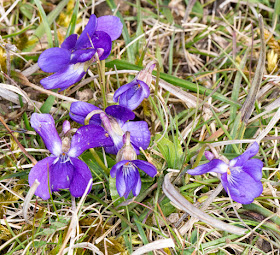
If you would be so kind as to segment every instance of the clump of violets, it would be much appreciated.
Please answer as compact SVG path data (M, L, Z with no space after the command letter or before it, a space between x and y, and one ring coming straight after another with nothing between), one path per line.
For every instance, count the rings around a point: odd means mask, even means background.
M150 94L150 90L149 87L152 81L152 72L155 66L154 62L150 62L145 69L140 71L133 81L120 87L120 88L115 91L113 98L114 102L119 102L119 105L126 107L131 110L133 110L137 108L142 102L144 98L148 98Z
M213 172L221 174L221 181L223 186L227 193L230 193L231 198L235 201L242 204L248 204L252 203L255 198L261 195L263 188L261 181L262 175L262 171L263 163L260 159L251 158L256 155L259 149L259 146L257 142L254 142L244 153L234 159L230 160L228 164L223 161L219 159L215 159L209 152L206 156L212 160L209 163L201 165L195 168L188 171L189 174L194 175L199 175L204 174L208 172Z
M150 176L153 177L157 174L157 170L155 166L148 162L141 160L137 160L137 155L133 147L130 142L130 133L126 131L124 138L124 144L122 148L118 151L116 159L117 163L113 166L110 172L111 177L116 179L116 186L118 193L120 197L124 196L126 199L132 191L133 196L137 196L140 192L141 188L141 180L138 168L142 170Z
M40 56L38 60L38 65L44 72L55 73L55 74L45 78L40 81L44 88L49 89L53 89L60 88L62 91L83 78L92 62L96 61L96 53L101 61L102 60L106 59L110 54L112 46L112 41L116 40L121 34L123 25L118 17L108 15L97 18L94 14L90 16L88 23L78 39L78 34L73 34L67 37L62 44L61 48L57 47L45 50Z
M135 114L130 110L125 107L118 105L114 105L106 108L104 112L99 113L101 114L96 114L90 119L90 123L96 123L100 122L104 128L108 133L112 139L114 144L113 146L105 146L105 152L112 154L117 154L123 145L123 138L126 131L129 131L131 134L131 138L130 136L131 143L137 154L139 154L139 149L140 147L145 150L149 145L151 135L148 126L147 122L143 121L129 121L135 119ZM97 107L91 104L83 102L75 102L71 104L70 111L70 117L75 121L81 124L84 124L84 121L88 114L94 111L101 110Z
M41 114L33 113L30 121L31 125L42 138L47 148L51 152L50 156L38 162L31 170L28 178L30 187L37 178L40 184L34 194L45 200L50 198L49 187L51 192L58 191L61 189L69 189L72 196L77 197L81 197L85 191L89 180L92 178L90 170L86 164L78 158L85 150L96 147L113 145L112 140L107 133L102 127L94 125L89 125L81 127L78 129L71 139L70 123L66 120L63 124L63 138L61 139L56 130L54 120L52 116L48 114Z

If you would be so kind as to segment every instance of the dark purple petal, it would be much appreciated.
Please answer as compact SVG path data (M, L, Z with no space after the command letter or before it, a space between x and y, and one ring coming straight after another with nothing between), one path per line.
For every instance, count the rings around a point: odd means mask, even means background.
M30 120L31 125L35 130L42 138L45 144L47 149L53 154L58 157L62 152L62 143L60 138L57 132L55 127L55 123L53 117L49 114L43 114L33 113Z
M72 119L77 122L81 124L84 124L84 121L87 115L91 112L95 110L99 110L101 109L89 103L78 101L80 102L75 102L71 104L70 108L70 112L69 114L71 118ZM91 118L89 123L92 124L101 125L101 123L100 114L96 114Z
M82 161L76 158L70 158L70 159L73 164L74 169L74 173L70 186L70 192L72 196L77 197L81 197L84 193L89 182L92 177L90 170L86 164ZM89 193L91 189L91 186L88 192Z
M68 65L70 61L71 53L69 50L61 48L54 47L46 50L41 54L38 60L38 64L41 69L45 72L47 72L51 73L59 71L63 69Z
M49 178L51 181L51 173L50 168L55 160L56 160L56 157L48 157L38 162L31 170L28 177L28 181L30 186L32 186L32 185L36 179L40 182L40 184L37 188L35 192L35 195L40 197L45 200L49 199L50 195L48 185L48 170L49 172Z
M80 49L85 48L89 41L89 38L91 38L95 32L96 31L97 23L97 19L95 15L93 13L90 17L88 22L83 31L79 37L76 43L75 49Z
M128 160L125 160L121 161L115 164L112 168L110 172L111 177L114 178L116 177L116 172L125 164L129 162Z
M91 38L91 41L95 49L101 48L102 50L103 48L103 52L101 56L99 56L99 59L102 60L106 59L110 54L112 46L112 42L110 36L104 32L100 31L96 31ZM91 43L88 47L92 47Z
M138 155L139 153L139 147L142 147L144 151L146 149L147 149L150 143L151 136L147 122L143 121L132 121L124 124L122 128L124 132L129 131L131 136L130 139L131 139L131 143L134 147L137 153Z
M119 38L122 32L122 30L123 26L119 18L115 16L108 15L106 16L102 16L98 18L97 19L97 26L96 31L101 31L105 32L110 36L112 41L113 41Z
M61 45L61 49L62 48L69 50L73 50L77 41L77 34L71 34L73 35L68 36Z
M55 163L52 165L50 169L51 173L51 179L50 177L51 183L51 190L54 191L58 191L61 189L68 189L70 186L71 181L74 174L74 168L69 159L66 155L65 158L61 159L61 158Z
M81 49L74 51L71 55L71 59L70 64L75 64L79 62L85 62L91 59L94 55L96 53L96 49Z
M105 110L106 114L110 115L120 121L121 125L122 124L129 120L133 120L135 118L135 114L130 110L125 107L118 105L114 105L107 107Z
M263 189L262 184L260 181L255 181L250 175L245 172L241 171L242 172L232 170L230 175L226 173L222 174L221 179L224 188L228 193L228 189L232 199L237 202L243 204L249 204L253 202L254 198L255 198L261 195Z
M118 99L120 96L121 95L134 86L137 85L137 80L134 79L133 81L129 83L122 86L116 90L114 94L113 99L114 102L118 102Z
M126 191L126 185L124 175L122 170L122 166L121 169L120 167L116 173L116 186L118 193L120 197L124 196L124 195Z
M248 174L256 181L260 181L262 177L262 173L263 163L261 160L257 159L251 159L247 161L242 165L242 170Z
M208 163L201 165L193 169L188 170L188 172L187 173L191 175L199 175L204 174L208 172L224 173L226 173L229 167L226 163L221 160L217 159L213 159Z
M155 166L152 164L148 162L141 160L133 160L132 162L140 169L150 176L153 177L157 174L157 170Z
M136 171L135 176L136 180L137 180L135 184L132 189L132 192L134 196L138 196L139 192L140 194L141 186L141 180L140 175L138 171Z
M67 88L77 82L81 80L86 73L84 69L84 64L82 64L78 63L78 64L69 65L62 70L56 73L41 80L40 82L46 90L47 89L55 89L59 88L63 90Z
M231 160L229 165L232 166L241 166L248 160L257 154L259 149L259 144L256 142L254 142L244 153L237 157Z
M69 149L68 155L71 157L77 157L83 153L86 150L90 148L100 147L105 146L113 146L114 144L111 138L107 132L100 126L94 125L87 125L79 128L72 138L70 150Z
M119 144L119 146L104 147L106 153L116 155L121 147L122 147L123 144Z

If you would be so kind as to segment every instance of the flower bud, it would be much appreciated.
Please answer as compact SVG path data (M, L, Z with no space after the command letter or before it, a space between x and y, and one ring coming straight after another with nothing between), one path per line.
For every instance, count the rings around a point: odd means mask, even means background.
M146 68L142 70L137 74L136 79L139 80L143 81L144 82L149 86L151 85L152 79L152 72L155 67L155 65L154 61L151 61L146 67Z
M116 162L121 162L119 161L127 160L132 161L130 160L135 160L137 159L137 155L133 147L130 142L130 132L126 131L124 138L124 144L122 148L118 151L116 158Z
M210 161L214 159L215 158L214 154L209 151L205 151L204 154L206 158Z
M67 120L66 119L63 123L62 129L64 134L65 135L71 128L70 122Z

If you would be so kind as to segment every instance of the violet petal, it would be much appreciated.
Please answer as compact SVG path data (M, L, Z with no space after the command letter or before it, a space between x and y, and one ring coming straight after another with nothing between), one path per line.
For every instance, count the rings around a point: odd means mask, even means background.
M124 170L124 168L127 166L123 166L123 173L125 171L127 172L124 175L126 190L124 194L124 198L125 196L126 200L130 193L136 185L138 180L139 173L137 169L132 165L128 165L126 170Z
M128 122L124 124L122 128L124 132L129 131L131 136L131 143L134 147L138 155L139 153L139 147L142 147L143 150L147 149L150 143L151 136L147 122L143 121L135 121L131 122Z
M257 154L259 149L259 144L256 142L254 142L244 153L237 157L231 160L229 165L232 166L241 166L248 160Z
M74 174L74 168L70 161L68 157L66 155L65 159L59 159L56 163L51 166L51 179L50 177L51 183L51 190L54 191L58 191L61 189L68 189L70 186L71 181Z
M63 90L67 88L77 82L81 80L86 73L84 69L84 65L79 63L77 64L69 65L62 70L56 73L41 80L40 82L46 90L47 89L55 89L59 88Z
M93 125L87 125L79 128L72 138L70 150L69 149L68 155L71 157L77 157L81 155L84 151L90 148L100 147L105 146L113 146L114 144L111 138L108 134L101 126Z
M47 149L53 154L58 157L62 152L62 143L60 138L57 132L55 127L55 123L53 117L49 114L43 114L33 113L30 120L31 125L35 130L42 138L45 144Z
M49 177L51 180L51 173L50 168L55 160L56 160L56 157L47 157L42 160L38 161L36 165L32 168L29 174L28 179L29 185L32 186L32 185L36 179L40 182L40 184L37 188L35 192L35 195L40 197L45 200L49 199L50 195L48 185L48 171L49 173Z
M137 84L137 80L134 79L133 81L129 83L122 86L116 90L114 94L113 99L114 102L118 102L118 99L120 96L121 95L131 88Z
M122 161L121 161L115 164L112 168L110 172L111 177L114 178L116 177L116 173L122 166L128 162L129 162L128 160L124 160Z
M119 98L119 105L123 106L131 110L133 110L137 108L142 102L145 96L143 91L141 87L138 87L137 85L135 86L134 86L125 93L121 94Z
M257 159L254 158L247 161L242 165L242 170L248 174L256 181L260 181L262 177L262 173L263 163L261 160Z
M136 171L135 176L136 180L137 180L135 184L132 189L132 192L134 196L138 196L139 192L140 194L141 188L141 180L140 175L138 171Z
M155 166L152 164L146 161L140 160L133 160L132 162L140 169L150 176L153 177L157 174L157 170Z
M107 16L102 16L98 18L97 19L97 26L96 31L101 31L105 32L110 36L112 41L113 41L119 38L122 32L123 25L122 25L121 21L118 17L109 15L105 15Z
M116 186L119 196L122 197L125 193L126 189L126 185L124 175L122 170L122 166L121 169L120 167L116 173Z
M73 50L77 41L77 34L71 34L73 35L68 36L61 45L61 49L62 48L69 50Z
M245 172L241 171L242 172L236 171L231 171L231 174L222 174L221 179L224 188L228 193L228 189L232 198L235 201L242 204L248 204L252 203L255 198L261 195L263 188L262 183L259 181L255 181L250 175Z
M45 50L42 54L41 54L38 60L38 64L41 69L45 72L54 73L52 72L57 72L63 69L68 65L70 61L71 53L69 50L61 48L56 47Z
M150 89L148 85L144 82L140 80L137 80L141 87L143 91L143 93L145 98L148 98L150 94Z
M191 175L199 175L204 174L210 172L222 173L226 173L228 169L229 166L224 162L221 160L217 159L213 159L208 163L200 165L193 169L188 170L187 173Z
M105 110L106 114L108 114L120 121L121 123L122 124L129 120L133 120L135 118L135 114L130 110L125 107L118 105L114 105L107 107Z
M90 17L88 22L83 31L79 37L76 43L75 49L80 49L85 48L85 47L89 42L89 38L91 38L95 32L96 31L97 23L97 19L95 15L93 13Z
M70 158L71 162L73 163L74 169L74 173L70 186L70 192L72 196L77 197L81 197L84 193L89 182L92 177L91 171L90 170L86 164L82 161L76 158ZM91 187L88 192L89 193L91 189Z
M95 110L99 110L101 109L89 103L79 101L77 102L73 102L70 107L70 112L69 114L72 120L76 121L77 123L84 124L84 121L87 115L91 112ZM90 120L89 124L92 124L101 125L101 121L100 116L99 114L94 114Z

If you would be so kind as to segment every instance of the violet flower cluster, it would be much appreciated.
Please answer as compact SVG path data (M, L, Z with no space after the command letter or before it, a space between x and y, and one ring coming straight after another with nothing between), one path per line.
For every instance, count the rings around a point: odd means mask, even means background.
M205 154L212 160L209 163L201 165L195 168L188 171L189 174L194 175L199 175L204 174L209 172L213 172L221 174L221 181L223 186L227 193L229 193L232 199L237 202L243 204L247 204L252 203L255 198L261 195L263 188L261 181L262 176L262 172L263 162L260 160L252 157L256 155L259 149L259 146L257 142L254 142L244 153L237 157L229 161L229 165L220 159L214 159L209 153Z
M101 61L102 60L106 59L110 54L112 46L112 41L116 40L122 34L122 24L119 18L114 16L104 16L97 18L93 13L90 17L87 25L79 37L79 39L76 33L71 35L65 39L60 48L56 47L45 50L39 57L38 64L43 71L54 74L45 78L40 81L44 88L49 89L54 89L59 88L63 90L82 79L92 62L96 61L96 53Z
M115 92L114 99L116 103L119 99L119 105L108 106L104 111L93 105L85 102L76 102L71 104L69 116L75 121L83 125L89 113L93 113L88 125L80 127L73 136L69 121L64 122L61 137L57 133L52 115L34 113L31 118L31 125L42 138L51 155L37 163L31 170L29 176L29 184L32 185L36 179L40 182L35 194L44 199L48 199L52 192L64 189L69 189L72 196L77 197L82 196L91 177L90 171L87 165L78 158L86 149L98 147L104 147L106 152L117 155L117 164L111 169L111 176L116 178L116 185L119 195L127 198L131 191L135 197L139 194L141 187L141 181L138 169L142 170L152 177L156 176L157 170L153 165L143 160L136 160L141 148L145 150L149 145L151 136L148 125L145 121L131 121L136 117L133 112L150 93L149 85L152 79L151 73L155 65L153 63L148 65L146 69L141 71L132 82L123 86ZM55 73L50 76L41 80L41 84L47 89L54 89L59 88L63 90L82 79L91 64L97 57L101 60L107 59L111 51L112 42L120 36L122 31L122 24L119 18L112 16L104 16L97 19L95 15L91 15L88 23L79 37L74 33L65 39L60 48L56 47L44 51L39 58L38 65L44 72Z

